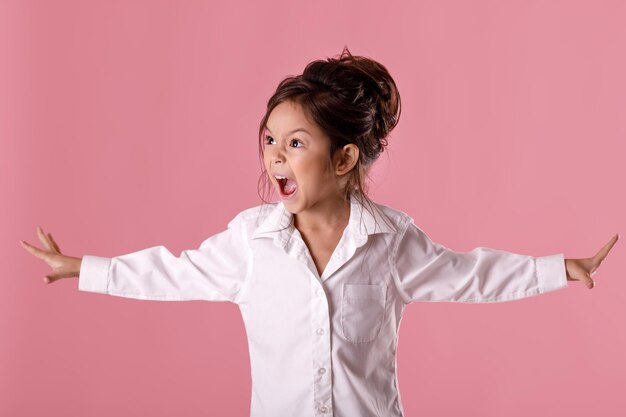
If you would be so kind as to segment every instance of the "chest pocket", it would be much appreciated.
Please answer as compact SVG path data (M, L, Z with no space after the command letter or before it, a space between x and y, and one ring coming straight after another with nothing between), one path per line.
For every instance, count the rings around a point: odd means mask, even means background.
M386 284L354 284L344 283L342 290L341 315L341 326L343 335L347 341L354 343L363 343L373 341L378 335L380 331L384 317L386 294Z

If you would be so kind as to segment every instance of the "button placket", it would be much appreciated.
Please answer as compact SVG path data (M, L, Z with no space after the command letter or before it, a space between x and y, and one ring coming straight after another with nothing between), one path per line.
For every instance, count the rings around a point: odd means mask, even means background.
M311 370L313 378L314 396L314 403L317 410L316 414L320 414L329 415L330 409L328 405L332 402L331 354L330 316L328 300L320 279L312 274L310 275L311 285L311 294L315 294L311 297L310 307L311 315L311 327L314 332L314 336L312 339L312 357L313 361Z

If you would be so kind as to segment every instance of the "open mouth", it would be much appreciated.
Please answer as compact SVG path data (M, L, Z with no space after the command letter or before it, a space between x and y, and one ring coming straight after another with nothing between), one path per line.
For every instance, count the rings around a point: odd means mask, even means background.
M275 176L279 186L281 197L290 197L296 192L297 188L297 183L293 180L287 177Z

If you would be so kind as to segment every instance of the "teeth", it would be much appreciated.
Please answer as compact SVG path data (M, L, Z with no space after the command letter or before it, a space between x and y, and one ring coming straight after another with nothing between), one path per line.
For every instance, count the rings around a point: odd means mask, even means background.
M275 178L280 179L286 179L286 177L279 176L275 176Z

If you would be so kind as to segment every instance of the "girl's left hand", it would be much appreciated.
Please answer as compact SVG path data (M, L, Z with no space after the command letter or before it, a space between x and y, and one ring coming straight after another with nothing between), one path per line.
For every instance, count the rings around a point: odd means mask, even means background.
M574 281L581 281L586 285L588 289L592 289L595 285L594 281L591 277L593 276L600 265L619 238L619 234L616 234L593 258L573 259L565 259L565 264L567 276L567 280Z

